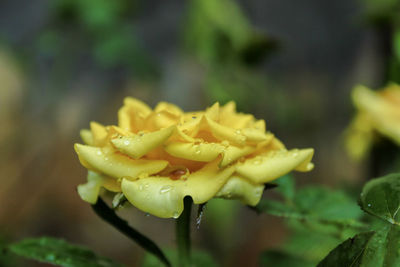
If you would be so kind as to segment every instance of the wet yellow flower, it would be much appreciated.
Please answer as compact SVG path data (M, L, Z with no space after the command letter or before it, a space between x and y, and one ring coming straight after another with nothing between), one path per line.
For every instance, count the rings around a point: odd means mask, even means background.
M203 111L185 113L178 107L172 104L161 102L153 110L141 101L131 98L126 98L123 106L118 113L118 126L105 126L92 122L89 130L81 130L81 136L86 145L75 144L75 149L82 165L89 170L88 183L78 186L78 192L82 199L90 203L95 203L102 187L111 192L122 192L130 203L143 211L162 218L178 217L183 209L183 197L190 196L196 204L204 203L214 197L239 200L248 205L256 205L260 200L265 184L293 170L308 171L314 167L311 161L314 149L287 150L281 142L265 129L265 120L257 120L250 114L236 113L234 101L221 107L217 103Z
M400 145L400 86L396 84L392 84L379 91L373 91L363 86L359 86L355 87L352 93L352 98L355 105L358 110L358 113L347 131L346 138L346 147L349 155L356 159L362 158L368 151L371 147L374 135L376 133L383 135Z

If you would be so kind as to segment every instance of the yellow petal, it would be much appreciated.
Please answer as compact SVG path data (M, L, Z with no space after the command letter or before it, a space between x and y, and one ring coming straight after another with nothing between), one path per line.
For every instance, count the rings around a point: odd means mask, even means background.
M222 141L225 140L235 143L235 144L244 145L246 141L246 137L242 134L241 130L236 130L232 128L224 126L212 120L205 117L205 119L210 128L212 135Z
M253 126L254 128L264 132L266 131L266 124L264 120L257 120L254 124Z
M119 109L118 114L118 126L124 129L125 130L130 131L131 129L131 121L129 113L129 107L125 106L123 106L123 107Z
M90 125L91 130L93 137L93 144L97 146L102 145L103 145L105 141L107 136L107 132L106 127L96 122L91 122Z
M228 165L233 162L242 157L250 154L254 152L256 148L251 146L238 147L230 145L231 146L226 147L223 153L223 158L220 164L221 167L224 167Z
M162 218L170 218L172 217L177 218L181 213L183 209L183 201L184 195L182 190L183 185L181 181L174 181L166 177L150 177L132 181L126 179L122 179L121 188L124 195L132 205L145 212Z
M218 160L208 164L200 170L192 174L185 180L173 180L168 177L149 177L133 181L124 178L121 185L122 191L131 204L141 210L162 218L178 217L181 213L183 209L183 198L186 196L191 196L195 204L205 203L217 193L227 181L234 171L233 167L222 169L218 167Z
M154 174L159 172L165 168L168 164L168 162L164 160L135 160L127 156L120 154L120 152L116 153L105 152L100 148L87 146L79 144L75 144L75 149L82 164L89 164L90 168L89 168L105 174L111 177L118 178L126 177L135 178L142 174Z
M186 195L190 195L193 199L194 203L197 204L204 203L214 196L226 182L236 169L233 167L219 168L219 159L214 161L207 164L203 168L198 171L191 174L187 181L187 186L185 191Z
M260 200L262 196L262 193L264 189L264 184L254 184L248 181L242 177L236 176L232 176L216 195L216 197L219 197L227 199L237 199L247 205L253 206L257 205Z
M181 116L183 113L183 111L177 106L173 104L165 102L159 102L155 108L154 111L156 113L164 111L171 113L176 116Z
M153 131L168 127L179 124L179 118L181 117L174 115L174 114L167 111L161 111L156 113L152 113L147 119L145 124L147 129L149 129Z
M205 114L206 114L208 118L214 121L219 121L219 108L220 110L219 103L217 102L207 109Z
M121 192L121 183L119 179L112 178L110 177L104 176L103 187L109 191L114 192Z
M124 100L124 105L132 108L136 111L140 113L142 113L143 116L145 116L149 115L152 111L152 110L148 105L141 101L135 98L130 97L126 97Z
M103 176L97 173L90 171L88 173L87 179L87 183L79 185L78 185L77 189L78 193L82 200L83 200L92 204L95 204L97 201L99 193L104 181Z
M266 132L253 128L245 128L241 130L241 133L245 136L246 136L247 141L257 143L264 141L269 140L273 138L273 135L269 133L264 133Z
M242 163L238 163L236 166L236 172L256 183L266 183L280 177L293 170L304 171L309 171L313 168L313 164L310 162L312 158L314 151L313 149L294 149L289 151L285 150L276 151L272 151L253 158L249 159Z
M80 136L84 143L88 145L94 145L93 135L91 131L87 129L82 129L80 132Z
M124 99L124 105L118 112L118 120L119 126L125 130L135 132L139 131L144 129L146 119L152 112L151 108L144 103L139 100L132 98L128 97Z
M116 138L111 140L114 146L121 152L130 156L131 157L136 159L141 157L150 151L163 144L172 134L176 126L172 126L158 131L131 136L124 136L120 138Z
M198 143L200 144L192 143L188 143L175 142L167 144L164 148L166 152L175 157L192 160L196 161L209 162L215 160L218 156L218 155L222 153L224 149L224 146L214 143Z

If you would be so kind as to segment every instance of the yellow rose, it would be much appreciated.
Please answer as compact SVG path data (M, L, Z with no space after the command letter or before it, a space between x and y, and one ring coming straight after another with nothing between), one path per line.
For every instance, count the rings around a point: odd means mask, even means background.
M347 131L346 140L346 147L349 154L351 156L355 159L361 159L368 151L372 144L374 133L377 132L385 136L400 145L400 86L396 84L392 84L379 91L373 91L363 86L359 86L355 87L352 93L352 100L358 110L358 113Z
M82 199L90 203L96 203L101 188L114 192L122 192L130 203L143 211L163 218L178 217L183 209L183 197L190 196L196 204L204 203L214 197L240 200L245 204L255 206L261 198L265 183L269 182L293 170L302 171L310 171L313 167L312 163L313 149L292 150L288 151L281 142L265 129L265 120L257 120L250 114L236 113L234 101L221 107L217 103L203 111L185 113L178 107L172 104L161 102L153 110L141 101L133 98L126 98L123 106L118 113L118 126L103 126L93 121L90 125L90 130L81 130L81 136L86 145L75 144L75 149L82 165L89 170L88 183L78 186L78 192Z

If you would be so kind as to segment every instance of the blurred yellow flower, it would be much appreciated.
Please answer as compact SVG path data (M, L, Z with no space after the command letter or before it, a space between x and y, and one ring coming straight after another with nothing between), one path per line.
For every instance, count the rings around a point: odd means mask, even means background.
M240 200L245 204L253 206L257 204L262 196L264 184L293 170L302 171L310 171L313 167L311 161L314 149L286 150L284 146L273 134L266 132L264 120L257 120L250 114L236 113L235 102L230 102L221 107L217 103L203 111L185 113L177 106L161 101L153 110L141 101L133 98L126 98L123 106L118 113L118 126L105 126L92 122L89 130L81 130L81 136L86 145L75 144L75 149L82 165L89 170L88 183L78 186L78 192L82 199L90 203L96 203L100 191L102 187L111 192L122 192L130 203L143 211L163 218L178 217L183 209L183 197L190 196L196 204L204 203L214 197Z
M358 113L347 130L346 137L346 147L349 155L355 159L361 159L367 153L371 146L375 132L383 135L400 145L400 86L396 84L392 84L379 91L373 91L363 86L359 86L355 87L352 93L352 98L355 105L358 110Z

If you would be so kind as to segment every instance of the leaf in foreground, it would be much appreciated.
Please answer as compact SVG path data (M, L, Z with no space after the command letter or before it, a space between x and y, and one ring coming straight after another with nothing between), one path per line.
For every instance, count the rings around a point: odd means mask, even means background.
M319 267L341 266L364 267L389 266L400 266L400 255L399 251L400 237L400 230L398 226L386 224L377 231L375 232L367 232L359 234L354 237L347 240L330 252L326 258L319 263Z
M381 178L374 179L368 182L363 188L360 199L360 205L363 210L388 222L392 224L399 224L400 195L400 173L396 173L385 176Z
M90 250L84 247L70 244L63 240L49 237L41 237L43 238L31 239L26 239L8 246L9 250L18 255L26 258L61 266L71 267L79 266L98 267L96 266L105 267L112 267L123 266L123 265L116 263L109 259L97 255Z

